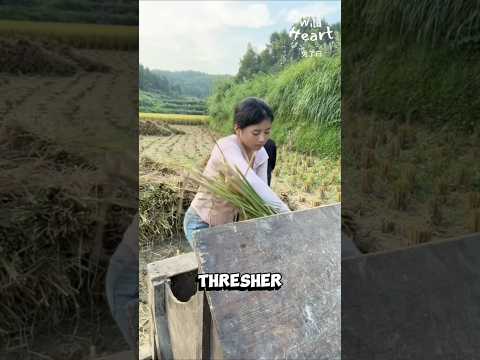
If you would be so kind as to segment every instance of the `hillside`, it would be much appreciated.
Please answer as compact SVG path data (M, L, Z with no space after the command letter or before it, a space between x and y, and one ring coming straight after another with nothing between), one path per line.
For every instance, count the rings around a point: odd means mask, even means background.
M215 82L230 78L230 75L214 75L196 71L174 71L152 70L153 74L166 78L168 82L178 87L180 91L181 95L199 98L205 98L211 95L213 88Z
M213 75L195 71L172 71L152 70L140 64L139 71L139 111L149 113L164 113L183 114L202 115L206 114L206 105L205 100L213 91L214 84L220 80L229 80L231 77L227 75Z
M171 96L162 94L158 92L152 92L140 90L139 93L139 111L146 113L160 113L181 114L202 115L206 114L206 105L204 100L191 97L179 96Z
M340 56L329 57L325 56L308 58L293 64L274 75L264 74L257 75L250 80L240 83L225 81L218 84L214 93L208 100L208 110L212 119L211 124L214 129L225 134L231 133L233 125L233 110L235 105L245 97L254 96L265 99L273 109L275 116L272 138L278 143L288 145L293 149L300 152L314 154L322 157L337 158L340 154Z

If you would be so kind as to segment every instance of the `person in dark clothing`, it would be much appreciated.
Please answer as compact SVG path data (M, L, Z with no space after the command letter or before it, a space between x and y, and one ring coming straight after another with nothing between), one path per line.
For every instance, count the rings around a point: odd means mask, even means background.
M264 147L269 157L268 161L267 174L268 184L270 187L272 173L275 167L276 161L276 146L275 142L271 139L270 139L265 143Z

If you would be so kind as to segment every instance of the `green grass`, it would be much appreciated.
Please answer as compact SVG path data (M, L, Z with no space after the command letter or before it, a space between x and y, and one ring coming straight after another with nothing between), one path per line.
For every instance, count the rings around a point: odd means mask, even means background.
M322 157L337 158L340 154L340 57L314 57L302 61L289 67L275 75L259 75L249 81L238 84L226 82L217 85L213 95L207 101L211 124L214 130L226 134L233 133L233 110L236 104L246 97L253 96L263 98L272 107L275 117L272 138L281 145L290 141L292 149L306 153L313 153Z
M390 38L408 45L414 42L435 48L441 45L458 48L480 47L480 35L478 21L480 17L480 8L477 3L467 0L454 0L432 1L425 0L411 1L393 0L389 1L375 0L348 1L344 5L344 33L346 39L356 38L366 44L377 44L379 39ZM353 43L349 39L347 43Z
M480 7L474 3L463 0L456 1L450 0L439 2L420 1L410 2L394 0L387 3L377 0L362 0L345 4L344 35L349 56L344 57L342 64L344 75L348 79L343 90L344 99L357 110L377 113L389 118L394 117L424 124L437 128L447 124L471 132L475 127L480 114L480 66L478 60L478 49L480 45L480 29L479 25Z
M411 45L408 49L401 46L393 48L388 52L374 52L360 63L350 64L346 62L344 66L346 76L350 79L344 89L344 95L353 103L354 107L362 111L374 111L389 118L395 117L436 127L448 124L469 132L474 130L480 116L480 89L477 84L480 83L480 65L476 60L475 54L466 52L454 52L445 46L437 49L425 49L418 45Z

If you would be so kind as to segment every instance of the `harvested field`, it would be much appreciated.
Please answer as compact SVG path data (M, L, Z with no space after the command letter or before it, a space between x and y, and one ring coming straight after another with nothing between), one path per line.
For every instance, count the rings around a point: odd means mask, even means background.
M352 236L363 251L370 252L395 249L422 243L444 239L480 231L479 223L480 195L480 170L477 165L480 153L479 138L480 132L473 132L469 137L454 128L440 128L433 131L427 126L419 124L401 123L396 119L384 119L374 114L356 114L354 118L349 112L344 111L349 123L344 134L350 147L344 151L342 170L350 180L349 186L344 189L343 197L349 206L342 209L342 215L348 219ZM363 117L369 117L367 122L372 125L366 129L360 125Z
M190 117L185 120L188 124L170 124L171 128L177 129L180 133L167 136L152 136L140 135L141 226L141 252L140 265L141 269L140 292L141 303L140 310L140 338L143 345L148 343L149 331L145 276L147 263L190 251L191 249L183 234L182 226L184 214L196 192L196 187L186 176L189 168L196 166L202 168L206 164L214 145L210 130L203 126L191 126L196 120ZM312 155L296 153L286 146L282 146L277 149L277 165L272 177L272 188L289 204L291 209L305 209L340 201L340 162L322 159Z
M135 96L137 89L131 86L130 76L136 76L136 54L122 51L82 50L40 40L10 39L0 39L0 46L8 61L21 58L19 74L8 67L3 67L0 97L0 144L2 156L0 176L0 198L4 211L0 218L1 251L9 254L0 264L0 278L4 287L0 297L0 346L3 351L0 355L24 358L31 356L55 359L83 358L94 351L100 354L118 351L127 346L118 331L105 305L104 279L109 257L121 239L126 227L136 210L136 194L120 175L122 169L114 165L126 159L125 149L135 148ZM51 331L62 332L64 336L53 335L49 341L39 336ZM36 67L34 59L43 61L43 67ZM105 160L106 149L113 157Z

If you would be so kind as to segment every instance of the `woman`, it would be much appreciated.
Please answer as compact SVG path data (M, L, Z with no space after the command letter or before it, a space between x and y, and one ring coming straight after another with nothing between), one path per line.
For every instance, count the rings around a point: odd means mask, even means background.
M269 138L274 118L271 108L263 101L257 98L247 98L235 107L234 116L234 128L235 134L220 139L214 147L203 174L212 178L217 176L224 160L233 168L237 166L246 177L250 184L262 199L280 212L286 212L291 211L269 187L267 178L268 156L264 146ZM239 211L227 202L219 199L209 192L199 191L195 196L184 217L184 231L187 239L192 245L192 235L194 231L201 229L233 222ZM253 156L254 158L250 171L246 171Z

